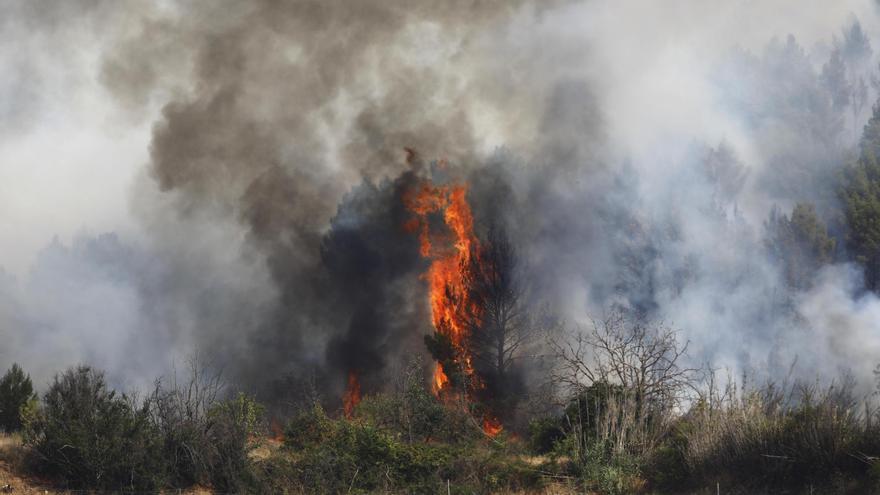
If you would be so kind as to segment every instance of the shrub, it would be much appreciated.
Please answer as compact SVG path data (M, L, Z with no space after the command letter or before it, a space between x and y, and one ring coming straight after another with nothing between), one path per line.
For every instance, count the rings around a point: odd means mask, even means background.
M547 454L553 452L556 444L565 438L565 431L562 423L561 418L551 417L534 418L529 424L529 445L533 452L540 454Z
M0 430L11 432L20 430L22 426L20 414L22 408L35 397L30 377L24 373L18 364L14 364L0 380Z
M332 435L335 424L326 414L322 407L316 403L311 410L302 411L293 417L286 426L284 433L284 440L286 445L293 449L302 449L312 445L320 443L328 439Z
M258 426L262 415L262 407L247 395L239 394L236 398L225 401L219 399L223 386L218 376L209 374L193 361L189 379L184 383L178 383L175 376L167 388L158 383L148 400L152 422L159 434L163 457L167 463L171 486L187 486L198 483L205 484L224 491L237 491L245 479L249 476L248 439Z
M205 480L215 488L226 491L236 491L240 489L244 480L250 475L250 463L248 457L248 437L255 432L260 420L263 409L255 400L243 394L239 394L236 398L218 403L209 409L204 430L206 441L203 445L208 448L202 453L202 459L207 461L204 468Z
M55 377L44 397L42 407L28 419L25 439L37 457L41 470L48 475L63 478L70 486L115 490L153 490L163 485L165 471L159 437L150 419L148 407L135 408L132 400L107 389L103 374L81 365Z
M356 414L364 420L396 435L409 443L432 441L440 441L454 443L470 442L483 438L482 430L474 412L466 410L459 404L445 404L426 388L423 377L423 367L420 359L414 359L405 366L391 392L365 397L356 410Z
M727 392L728 400L709 406L702 402L682 421L684 441L680 442L681 456L693 480L716 480L720 477L742 481L746 486L801 487L811 484L821 486L839 477L868 479L873 455L880 451L880 436L876 426L862 413L852 393L852 383L846 382L820 390L812 386L799 385L789 388L768 387L739 393L733 390Z
M353 420L329 418L319 406L298 415L289 423L285 432L285 457L258 462L256 470L260 479L260 491L279 492L279 478L304 493L361 493L368 492L435 493L445 490L448 481L453 493L485 493L537 487L540 483L539 473L532 467L510 455L504 448L490 449L475 442L452 444L421 440L410 443L406 434L395 426L387 427L373 422L374 418L389 417L378 413L396 409L387 407L392 398L381 396L371 403L365 398L359 410L360 416Z

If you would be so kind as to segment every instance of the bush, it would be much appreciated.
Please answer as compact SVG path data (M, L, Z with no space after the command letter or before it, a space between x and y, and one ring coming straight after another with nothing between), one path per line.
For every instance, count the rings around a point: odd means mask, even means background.
M424 382L423 367L420 359L414 359L405 366L391 392L365 397L355 412L358 417L396 435L408 443L435 441L454 443L472 442L483 438L482 430L474 412L466 410L459 404L445 404L427 389Z
M545 417L532 420L529 424L529 445L533 452L540 454L547 454L553 452L558 442L565 438L565 431L561 418L553 417Z
M193 484L205 484L224 491L237 491L249 475L248 438L255 432L263 412L262 407L246 395L240 394L234 399L223 401L218 398L223 387L218 376L208 374L193 362L188 382L180 384L174 379L167 388L158 383L148 401L152 420L161 440L162 455L168 465L169 479L171 486L189 486Z
M18 364L14 364L0 380L0 430L11 432L20 430L22 426L20 414L23 407L35 397L30 377L24 373Z
M680 430L685 440L677 443L692 481L726 479L739 480L747 486L800 488L809 485L824 486L836 478L869 479L872 458L880 449L880 432L870 418L864 416L852 392L852 383L845 382L819 391L813 386L797 385L786 390L770 386L737 394L734 390L728 393L730 400L710 406L700 402L682 423Z
M142 403L108 390L102 373L81 365L56 376L39 407L34 401L24 406L22 416L25 420L24 439L34 452L34 468L42 474L56 477L75 488L118 490L148 490L204 484L223 491L239 491L250 476L250 462L248 458L248 441L260 422L262 407L242 393L227 402L216 399L220 388L215 380L201 380L205 376L197 373L186 386L157 387Z
M158 433L151 422L148 407L135 408L132 400L107 389L103 374L83 365L57 375L43 398L42 408L29 419L24 437L26 442L32 449L44 474L62 478L71 486L96 489L154 490L163 485L165 469Z
M289 423L285 431L285 457L259 462L257 469L261 484L259 491L279 492L279 479L305 493L361 493L368 492L435 493L446 490L447 481L453 493L477 493L502 492L539 486L541 482L539 473L532 467L510 455L501 445L491 450L476 442L441 443L422 437L412 443L400 424L390 420L400 412L393 397L385 395L364 399L358 410L359 416L352 420L329 418L319 406L298 415ZM452 409L441 406L441 420L446 413L457 418ZM469 428L477 428L471 419Z
M335 426L334 421L329 418L321 406L316 403L311 410L303 411L292 418L287 425L284 432L284 440L286 445L293 449L302 449L322 442L328 439L332 434Z

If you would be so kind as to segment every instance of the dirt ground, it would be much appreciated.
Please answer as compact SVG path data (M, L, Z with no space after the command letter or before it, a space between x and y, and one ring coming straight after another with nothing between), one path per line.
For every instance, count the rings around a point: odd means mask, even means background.
M22 456L21 438L16 435L8 435L0 433L0 494L10 493L15 494L40 494L63 493L54 490L40 480L19 476L17 466Z

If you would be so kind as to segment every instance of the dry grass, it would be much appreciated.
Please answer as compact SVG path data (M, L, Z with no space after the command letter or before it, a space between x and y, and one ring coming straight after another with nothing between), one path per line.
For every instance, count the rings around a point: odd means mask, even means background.
M22 462L24 454L24 449L20 436L16 434L9 435L0 433L0 493L8 486L9 493L30 495L35 494L64 493L49 489L40 481L22 474Z

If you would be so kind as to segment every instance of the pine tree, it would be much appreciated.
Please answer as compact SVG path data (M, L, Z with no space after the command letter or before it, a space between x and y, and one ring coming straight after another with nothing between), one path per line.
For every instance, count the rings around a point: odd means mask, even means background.
M839 195L844 207L844 213L848 229L846 241L847 247L855 260L863 266L866 287L876 292L880 287L880 161L880 103L874 105L872 117L864 128L861 144L861 152L857 161L844 170Z
M0 380L0 428L8 432L20 430L22 425L20 415L21 408L35 397L33 391L32 383L29 375L26 375L18 364L13 364L12 366Z
M831 261L836 241L828 235L827 229L818 217L813 204L801 203L795 206L789 218L775 207L771 212L770 219L766 222L767 238L765 242L771 255L781 264L786 281L791 288L804 289L811 287L813 277L821 266Z

